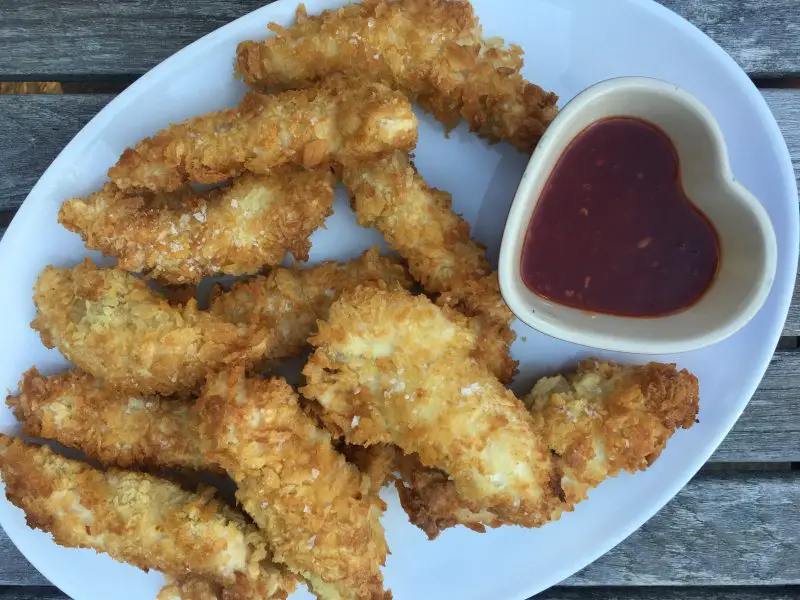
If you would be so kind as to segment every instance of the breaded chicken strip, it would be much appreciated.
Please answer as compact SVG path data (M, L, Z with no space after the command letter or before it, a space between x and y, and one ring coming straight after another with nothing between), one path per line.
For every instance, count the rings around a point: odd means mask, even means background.
M360 445L395 444L406 454L417 453L424 466L442 469L454 480L459 495L471 510L491 509L507 523L534 526L547 521L557 500L559 476L551 456L524 405L472 356L477 339L466 318L450 309L438 307L422 296L364 286L345 294L332 306L328 322L321 322L319 333L309 341L317 348L303 371L308 383L301 391L322 406L322 417L344 433L346 442Z
M199 494L188 492L171 482L151 475L114 469L104 472L53 453L49 448L33 446L0 434L0 468L8 499L24 510L29 526L51 532L55 542L66 547L90 548L143 569L156 569L176 578L191 574L203 577L218 584L234 587L256 581L273 598L284 598L295 588L292 577L283 574L272 562L262 533L239 513L213 497L211 493Z
M368 0L311 17L307 16L302 4L297 10L297 23L288 29L270 23L270 28L276 35L261 42L242 42L237 49L237 71L248 83L280 89L305 87L336 72L368 73L374 78L402 91L437 117L449 130L463 117L472 130L492 141L507 140L521 150L530 152L557 111L556 96L522 78L522 49L515 45L506 48L501 38L483 39L480 25L469 2L462 0Z
M470 238L470 225L452 210L450 195L445 192L429 187L416 170L407 153L396 152L370 164L344 169L343 179L351 197L353 208L360 224L377 229L408 262L410 272L429 292L442 294L440 303L454 307L472 318L472 324L481 339L476 352L502 382L509 383L516 372L517 363L510 358L509 348L515 337L510 327L513 315L502 300L497 279L485 257L485 249Z
M228 292L216 294L211 303L210 312L221 319L240 326L247 326L263 332L269 340L267 358L278 359L299 355L307 343L307 339L317 331L317 319L326 319L330 308L342 291L369 281L382 280L391 285L396 284L408 288L413 285L404 267L392 258L381 256L376 249L370 249L357 259L345 262L327 261L315 266L302 269L275 268L267 275L244 281L236 282Z
M563 474L560 484L564 494L563 502L553 513L554 519L586 498L589 490L623 471L634 472L647 468L659 455L674 432L679 428L689 429L695 421L698 411L699 396L697 378L685 370L678 371L674 364L651 363L639 366L632 366L586 359L573 373L541 378L524 399L551 451L557 455ZM479 531L503 524L491 511L471 512L459 497L454 483L441 471L419 469L414 457L404 457L399 464L404 484L397 485L402 503L412 522L433 539L444 529L460 524Z
M245 377L242 369L220 373L210 378L197 406L201 416L201 434L212 447L209 456L225 468L238 485L237 499L267 535L276 560L307 581L315 594L322 599L384 599L380 567L385 561L387 548L379 518L385 507L370 492L370 483L333 448L330 435L302 412L295 391L282 379L260 380Z
M80 450L87 456L104 464L122 467L145 467L161 469L186 469L200 471L215 470L203 455L207 449L199 434L199 418L192 410L193 400L178 398L165 398L154 395L134 395L119 392L109 385L80 370L70 371L45 378L33 367L23 375L18 395L8 395L7 403L21 423L24 435L54 440L64 446Z
M109 170L110 179L122 190L145 189L156 192L178 190L188 181L216 183L249 171L255 174L265 174L279 165L292 162L313 168L329 161L342 164L358 163L394 149L411 150L417 141L417 120L407 98L379 83L371 83L360 78L335 76L312 88L273 95L248 93L238 107L197 117L167 128L124 152L116 165Z
M674 364L652 363L636 366L593 360L582 361L577 370L564 376L546 377L539 380L524 400L541 427L549 447L561 460L565 472L561 482L568 504L572 505L586 499L588 490L598 485L605 479L625 471L633 473L647 468L660 455L673 433L680 428L688 429L696 422L699 406L699 388L697 378L686 370L678 371Z
M194 300L183 307L170 305L167 300L151 290L146 283L119 269L98 269L89 259L73 268L46 267L36 282L34 300L38 313L31 326L40 333L43 342L48 348L56 347L78 367L122 390L145 394L158 393L166 395L196 388L209 372L232 363L257 360L265 353L265 340L246 328L223 322L211 314L198 310Z
M170 284L198 283L203 277L225 274L240 275L258 272L265 265L277 265L290 251L297 260L307 260L311 244L308 238L332 212L334 177L328 169L308 170L291 166L260 177L246 175L234 181L231 186L202 195L187 191L162 195L128 195L111 183L87 198L70 200L63 204L59 213L59 223L82 236L88 247L118 259L117 266L125 270L144 273L148 276Z

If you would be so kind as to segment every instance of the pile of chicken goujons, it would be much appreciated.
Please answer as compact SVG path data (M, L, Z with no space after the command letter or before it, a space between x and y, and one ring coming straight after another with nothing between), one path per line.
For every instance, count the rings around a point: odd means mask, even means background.
M116 268L100 268L88 260L71 268L47 267L36 282L34 327L47 347L59 349L75 369L47 376L33 368L24 374L17 393L6 398L28 437L48 439L80 452L98 468L7 436L0 436L0 470L9 500L24 510L30 525L47 531L62 546L88 548L168 577L158 600L285 598L301 583L321 600L389 599L380 569L389 551L380 519L385 507L378 491L393 482L411 522L433 539L448 527L541 526L573 508L607 477L646 468L657 458L674 430L694 424L699 406L697 378L668 364L629 366L587 359L567 374L541 378L523 399L506 388L514 375L512 315L501 298L495 273L446 192L429 187L415 169L411 155L418 137L414 101L451 129L463 119L476 134L530 152L556 112L556 96L522 79L522 49L484 38L469 2L455 0L370 0L310 17L301 4L291 28L269 24L274 36L238 45L235 73L253 87L238 106L170 126L122 153L102 191L63 203L58 220L92 248L117 259ZM309 237L330 215L336 181L344 183L359 224L379 230L399 259L370 250L355 260L289 268L279 266L289 252L298 263L308 259ZM199 281L221 275L251 275L213 292L208 308L200 309L192 293ZM299 389L269 373L276 361L307 355ZM236 507L196 479L208 474L230 478L236 485Z

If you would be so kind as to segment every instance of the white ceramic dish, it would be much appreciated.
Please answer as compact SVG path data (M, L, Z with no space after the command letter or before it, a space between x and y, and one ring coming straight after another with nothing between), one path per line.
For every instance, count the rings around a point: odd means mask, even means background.
M765 301L774 277L777 257L777 244L770 218L760 203L733 175L722 133L711 112L696 98L676 85L648 77L622 77L603 81L584 90L567 104L550 126L530 159L509 212L501 246L498 269L501 289L506 302L520 320L542 332L572 342L603 349L648 354L684 352L713 344L733 334L752 318ZM670 137L679 156L681 184L688 196L713 223L719 235L722 257L719 270L712 285L696 304L683 311L659 318L632 318L587 312L546 300L528 289L521 276L521 257L529 223L552 171L570 142L582 131L593 123L614 116L635 117L655 124Z
M789 156L775 121L757 90L729 57L693 27L654 2L578 0L474 0L487 35L499 35L524 47L528 57L525 75L560 94L563 103L592 83L622 75L647 75L671 81L694 93L716 116L728 145L733 172L762 202L774 225L779 249L775 283L763 307L748 325L726 340L706 349L674 356L645 357L598 352L548 337L518 323L514 354L521 362L515 389L523 392L540 373L567 367L590 354L631 361L651 359L674 360L696 373L701 383L701 422L690 430L676 434L661 457L647 472L606 481L577 511L542 529L501 528L481 535L461 528L447 531L433 543L408 523L393 492L386 493L389 508L383 519L392 553L384 572L396 599L521 600L573 574L628 536L679 491L716 448L744 408L764 372L781 331L794 284L798 247L798 221L796 188ZM30 291L39 271L49 263L69 266L87 254L79 238L56 225L56 214L62 199L91 192L104 182L106 171L125 147L172 121L235 103L245 89L231 78L231 60L237 41L262 37L269 19L288 25L296 5L295 0L281 0L225 27L183 50L136 82L102 111L63 151L36 185L0 243L0 303L4 314L0 330L0 387L14 390L22 372L34 364L49 372L66 365L59 353L46 350L28 324L34 314ZM486 244L495 259L507 211L528 159L506 145L488 146L459 127L448 140L434 121L423 116L416 163L429 182L453 193L455 207L474 225L474 234ZM1 499L0 524L24 555L49 579L75 600L151 600L163 580L157 572L147 574L89 551L58 548L46 534L27 528L22 512ZM381 238L372 231L359 228L341 196L325 229L313 236L312 260L350 257ZM646 578L652 565L620 553L616 559ZM0 432L17 432L17 422L3 405L0 409ZM315 0L306 2L309 12L316 13L334 2Z

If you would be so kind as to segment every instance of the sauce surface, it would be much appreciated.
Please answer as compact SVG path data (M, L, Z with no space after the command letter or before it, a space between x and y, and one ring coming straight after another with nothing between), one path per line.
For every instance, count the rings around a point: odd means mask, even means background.
M720 247L717 233L707 218L685 195L680 182L678 158L672 142L664 132L648 122L628 117L612 117L592 124L575 137L559 159L544 188L528 228L522 252L521 268L523 281L532 292L554 302L592 312L639 317L655 317L677 312L696 303L714 280L720 261Z

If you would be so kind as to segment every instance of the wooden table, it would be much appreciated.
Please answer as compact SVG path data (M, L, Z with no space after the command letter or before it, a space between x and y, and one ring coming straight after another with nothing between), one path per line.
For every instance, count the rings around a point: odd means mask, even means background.
M540 597L550 599L690 600L698 597L743 600L800 598L800 351L797 340L800 333L800 297L796 291L782 339L763 382L737 425L701 472L661 512L616 549ZM0 94L0 234L45 168L67 142L103 106L135 78L193 40L262 5L258 0L28 0L0 0L0 81L59 81L64 94ZM664 4L693 22L726 49L757 83L780 124L800 176L800 0L663 0ZM45 600L66 598L25 560L0 530L0 600Z

